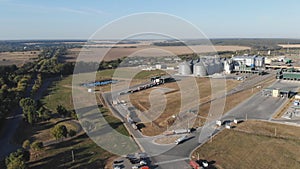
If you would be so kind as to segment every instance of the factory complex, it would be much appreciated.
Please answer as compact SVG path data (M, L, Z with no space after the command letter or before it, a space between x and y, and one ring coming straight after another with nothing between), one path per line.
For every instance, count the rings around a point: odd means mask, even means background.
M263 75L267 69L274 69L278 70L276 76L277 79L290 80L295 80L300 81L300 67L294 66L292 64L292 60L283 56L278 57L278 59L271 59L263 56L253 55L243 55L241 56L234 56L230 58L224 58L208 57L210 56L205 57L201 57L195 60L186 61L179 63L178 68L178 75L184 76L207 77L216 74L247 73L251 73L256 74Z
M236 56L229 59L223 58L202 57L196 60L186 61L179 64L178 74L183 75L183 76L187 75L191 75L199 77L203 77L215 74L216 73L220 73L224 72L227 74L229 74L233 72L252 73L257 73L262 72L265 68L265 57L261 56L254 55L252 56L244 55L246 56Z

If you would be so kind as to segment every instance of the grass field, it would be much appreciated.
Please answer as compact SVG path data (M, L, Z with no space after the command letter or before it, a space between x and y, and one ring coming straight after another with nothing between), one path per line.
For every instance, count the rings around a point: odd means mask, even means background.
M240 124L236 129L230 130L225 130L213 138L212 142L209 141L192 153L193 159L196 159L199 154L200 159L204 159L216 164L214 164L217 168L232 169L238 169L243 168L247 169L254 168L260 169L269 168L279 169L283 168L296 169L300 167L300 132L299 127L282 125L283 124L275 124L266 122L248 121ZM275 137L275 127L277 132Z
M63 105L66 109L71 110L73 110L72 97L72 90L71 86L72 82L72 76L69 76L64 78L60 81L55 81L53 85L47 90L48 94L44 97L43 97L41 101L45 104L45 106L54 112L56 112L56 107L59 105Z
M117 78L126 79L148 79L153 76L165 75L166 73L162 70L157 70L147 71L143 70L138 73L133 77L130 77L130 74L133 74L131 73L138 70L131 70L131 68L120 68L118 69L110 69L104 70L97 72L96 79L100 80L101 79L114 78L119 79ZM115 72L116 70L116 74Z
M30 168L37 168L35 169L44 168L50 168L48 169L55 168L104 168L108 159L114 156L114 155L108 152L101 148L97 145L89 138L84 134L69 141L59 143L52 146L46 148L38 154L36 158L31 159L30 163ZM74 153L75 161L76 162L72 162L72 149Z
M63 142L47 147L31 159L30 163L30 168L103 168L106 166L111 165L111 162L116 156L99 147L89 138L84 134L69 141ZM41 101L50 109L56 113L56 107L61 104L69 110L73 110L72 97L72 90L71 86L72 82L72 76L70 76L62 79L62 80L55 82L49 90L47 95ZM22 136L22 141L26 139L44 141L53 139L49 132L54 125L57 119L52 119L51 121L39 124L33 127L23 126L20 127L29 128L25 130L18 136ZM122 123L104 108L100 108L101 111L105 119L115 130L124 135L129 136L128 132ZM151 72L142 72L136 76L136 80L144 80L153 75L157 75L161 71L155 71ZM97 79L101 79L110 78L113 73L113 70L105 70L97 73ZM75 162L72 162L71 151L73 149L75 156ZM75 126L70 126L66 124L69 129L73 128Z
M37 58L39 53L41 53L38 51L26 51L22 52L0 52L0 65L10 65L14 64L18 66L20 66L27 62L28 62L33 59Z

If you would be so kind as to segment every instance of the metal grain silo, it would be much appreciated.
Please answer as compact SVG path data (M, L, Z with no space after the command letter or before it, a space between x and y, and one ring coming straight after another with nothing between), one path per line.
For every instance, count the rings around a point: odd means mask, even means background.
M193 74L193 70L194 66L193 68L194 64L193 60L191 60L189 65L191 70L191 74Z
M182 75L191 75L192 73L191 64L188 62L183 62L179 64L179 74Z
M202 77L207 76L207 68L203 62L201 61L197 63L194 65L194 74L195 76L199 76Z
M216 73L219 73L223 71L223 65L218 59L215 63L217 68Z
M263 67L265 63L265 58L260 56L259 56L255 58L255 66L259 67Z
M217 68L216 64L211 62L208 66L208 72L207 70L208 74L208 75L212 75L212 74L216 73L217 69Z

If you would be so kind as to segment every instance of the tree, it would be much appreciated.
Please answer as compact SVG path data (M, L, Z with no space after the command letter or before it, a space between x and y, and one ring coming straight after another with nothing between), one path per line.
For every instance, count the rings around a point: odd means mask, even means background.
M56 109L57 113L63 117L66 117L68 114L69 113L67 109L61 105L58 105Z
M72 137L76 135L76 131L71 129L70 129L68 133L69 136Z
M43 142L37 141L36 141L32 143L30 147L31 147L32 150L37 151L41 150L43 147Z
M23 149L18 149L17 151L10 154L5 160L5 162L7 169L24 169L28 168L25 162L30 160L30 155L29 151L27 151Z
M75 111L75 110L71 112L71 117L76 120L78 120L78 117Z
M25 162L22 160L18 158L15 158L12 160L6 165L7 169L26 169L28 168Z
M57 125L53 127L50 131L52 136L57 140L64 138L62 137L67 137L68 132L66 126L64 125Z
M23 148L27 150L30 148L30 141L29 140L25 140L22 145Z
M52 112L46 108L42 106L41 106L39 110L37 111L38 117L39 119L45 121L46 119L46 121L51 119L51 116Z
M28 122L28 123L32 124L37 121L37 116L36 109L37 105L35 101L36 100L34 100L30 98L24 98L22 99L21 99L19 103L23 110L23 113L25 117Z

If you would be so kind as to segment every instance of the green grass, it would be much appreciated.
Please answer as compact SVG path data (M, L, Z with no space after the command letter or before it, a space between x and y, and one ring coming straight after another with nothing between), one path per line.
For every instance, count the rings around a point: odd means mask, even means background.
M113 116L111 114L108 110L104 108L100 108L100 112L101 111L103 116L105 119L110 125L110 126L120 133L126 136L129 136L129 134L127 130L121 122L120 120Z
M70 86L71 86L72 80L72 76L69 76L64 78L60 81L57 81L48 89L49 93L50 94L42 98L42 102L46 105L45 106L54 112L56 112L56 107L59 105L63 105L66 109L71 110L73 110L72 97L72 90Z
M166 74L167 73L161 70L153 70L151 71L142 71L137 74L134 78L135 79L149 79L150 77L157 76L161 76Z
M33 158L30 163L30 168L84 168L103 168L106 164L108 159L115 156L100 147L84 134L85 135L80 136L69 141L59 143L49 147L45 148L45 150L40 152L37 158ZM69 110L73 110L73 107L71 99L72 90L71 86L72 82L72 76L63 78L61 81L56 82L49 90L50 91L49 95L44 97L41 101L50 109L56 112L56 106L61 104ZM100 108L101 113L102 111L103 116L110 126L120 133L124 135L129 136L129 134L122 122L111 114L108 110L104 108ZM110 70L100 71L100 75L103 77L108 77L114 71ZM73 150L75 154L75 161L76 162L72 163L71 150Z
M110 153L96 145L93 141L84 134L72 140L60 143L57 144L45 149L44 151L40 153L36 159L33 158L30 163L30 168L36 169L43 168L47 169L58 168L104 168L108 159L114 155ZM75 157L75 162L72 162L72 157L71 153L73 149Z
M72 76L67 76L69 77L65 77L60 81L56 81L49 89L49 95L45 96L42 100L42 101L46 106L48 108L55 112L56 112L56 108L58 105L62 105L69 110L73 110L72 93L72 87L71 89L72 83ZM142 71L137 74L134 78L135 79L148 79L153 76L164 75L165 73L164 71L160 70L154 70L152 71ZM112 78L112 77L114 73L115 69L109 69L97 72L96 79L98 80L103 79L107 79ZM120 71L120 73L116 78L120 77L125 78L130 78L129 75L130 70L122 69L122 71Z
M117 69L110 69L97 72L96 79L98 80L108 78L113 78L111 77L118 78L127 78L131 79L130 75L133 71L131 69L121 68L120 69L119 68L115 74L115 70ZM142 70L144 71L141 71L134 76L133 79L147 79L153 76L165 75L167 73L161 70L157 70L147 71Z

